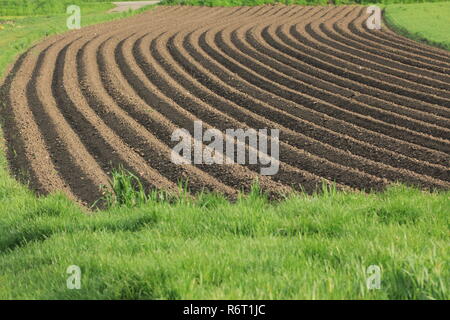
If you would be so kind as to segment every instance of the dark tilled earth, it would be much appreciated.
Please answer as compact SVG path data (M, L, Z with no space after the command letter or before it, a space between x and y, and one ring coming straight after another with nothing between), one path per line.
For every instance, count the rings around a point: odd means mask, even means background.
M403 38L384 27L380 30L366 30L366 8L358 6L281 6L218 8L177 6L162 7L131 18L86 28L49 38L20 57L3 83L0 94L4 105L5 131L12 170L18 176L29 181L32 189L45 194L61 189L76 201L89 204L101 197L99 185L107 185L111 171L121 165L140 177L147 187L175 191L179 179L188 179L190 191L211 190L235 197L238 190L248 190L256 177L266 192L273 194L294 189L313 191L324 182L334 182L340 189L379 190L396 181L429 189L450 189L450 53ZM259 176L259 165L176 165L171 162L172 132L181 127L192 132L193 122L202 120L205 129L216 128L223 131L229 128L276 128L280 130L280 170L275 176Z

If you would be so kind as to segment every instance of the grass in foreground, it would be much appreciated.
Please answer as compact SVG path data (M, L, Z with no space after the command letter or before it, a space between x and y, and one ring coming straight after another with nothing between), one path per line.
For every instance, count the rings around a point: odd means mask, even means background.
M1 197L0 206L0 298L5 299L222 299L329 299L449 299L450 257L448 252L450 193L431 194L398 185L380 194L343 193L330 190L318 196L294 195L279 203L270 203L256 190L233 204L216 195L201 195L196 201L188 198L174 203L150 200L139 208L118 207L91 215L83 214L79 208L60 194L38 199L22 189ZM82 274L80 291L66 288L67 268L72 265L80 266ZM366 289L367 267L377 265L382 268L380 290Z
M420 41L445 49L450 50L450 2L439 2L437 3L399 4L386 6L384 15L388 26L397 32L416 41Z

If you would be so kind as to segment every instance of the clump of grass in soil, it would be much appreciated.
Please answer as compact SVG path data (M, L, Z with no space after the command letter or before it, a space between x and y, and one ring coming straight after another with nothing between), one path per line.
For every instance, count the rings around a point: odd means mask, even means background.
M120 166L118 169L113 170L109 188L105 186L102 186L104 194L103 200L105 201L107 207L122 207L120 206L133 207L140 206L148 202L149 197L148 197L140 180L134 174Z

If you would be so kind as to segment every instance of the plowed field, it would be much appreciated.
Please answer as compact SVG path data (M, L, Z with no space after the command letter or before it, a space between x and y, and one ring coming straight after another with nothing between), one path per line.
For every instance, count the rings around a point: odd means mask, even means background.
M1 93L9 160L15 174L28 180L32 188L42 194L61 190L77 201L91 203L101 197L99 185L107 185L110 172L120 164L140 177L148 188L175 190L180 179L188 179L190 191L213 190L233 197L239 189L247 190L257 176L262 188L268 192L286 191L293 188L313 191L322 181L335 182L339 188L378 190L396 181L429 189L450 189L450 53L408 40L387 29L369 30L365 27L366 8L358 6L319 7L289 6L273 6L218 8L174 6L162 7L131 18L86 28L46 39L20 57L3 83ZM192 131L193 121L202 120L205 128L216 128L222 131L228 128L276 128L280 130L280 170L275 176L260 176L258 165L177 165L171 162L172 132L180 127Z

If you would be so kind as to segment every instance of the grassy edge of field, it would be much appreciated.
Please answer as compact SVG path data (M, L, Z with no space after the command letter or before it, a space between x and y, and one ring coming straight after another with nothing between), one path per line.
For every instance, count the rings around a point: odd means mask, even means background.
M50 36L63 33L68 31L66 26L67 14L56 14L54 15L24 16L10 17L4 17L0 16L0 47L2 47L2 51L0 55L0 84L2 83L5 73L10 70L15 59L21 54L43 39ZM102 2L96 3L89 3L87 7L81 6L81 26L86 27L91 25L120 19L135 15L151 9L158 5L153 5L147 6L135 11L116 13L107 13L106 10L114 8L113 4Z
M383 15L385 23L390 29L403 36L422 43L442 49L450 51L450 35L448 32L449 25L448 21L450 14L450 1L446 1L429 3L394 4L386 5L384 6ZM424 25L423 21L416 21L413 13L414 9L419 10L433 10L433 28L425 28L418 27Z
M230 203L219 195L204 194L193 200L182 196L174 203L152 199L136 208L118 207L92 215L82 214L83 210L59 193L40 198L10 177L5 153L0 152L0 299L49 299L153 299L201 298L222 299L259 298L278 299L287 298L324 299L448 299L449 257L447 251L449 219L447 210L450 206L450 192L429 193L402 186L394 186L383 193L371 194L338 192L333 189L324 189L323 193L314 195L294 194L279 203L269 203L256 186L251 194L242 197L235 203ZM79 265L83 273L82 290L68 290L66 286L68 265ZM382 290L366 290L367 267L371 265L379 265L382 270Z

